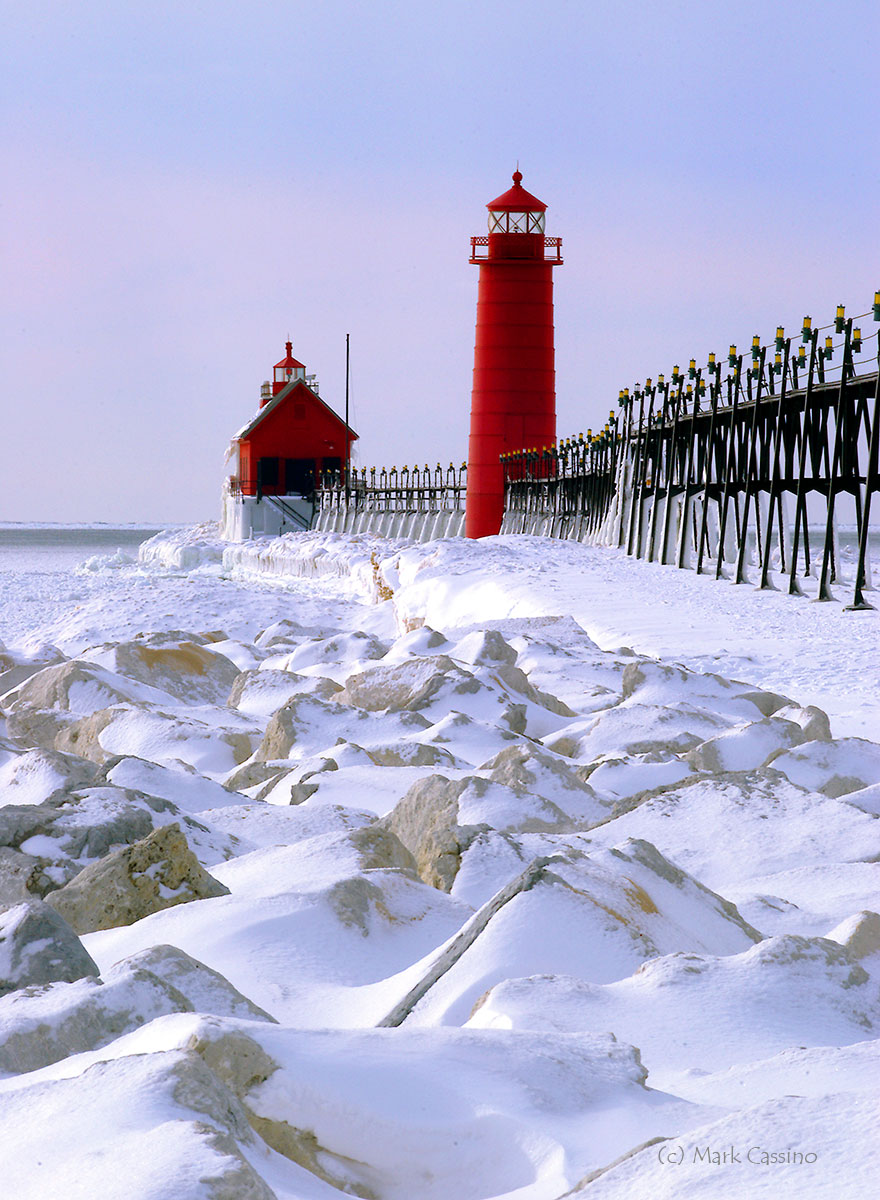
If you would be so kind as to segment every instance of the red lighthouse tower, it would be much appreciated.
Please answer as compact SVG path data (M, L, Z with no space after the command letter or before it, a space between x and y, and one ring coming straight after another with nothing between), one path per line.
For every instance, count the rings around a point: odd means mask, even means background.
M468 466L465 536L475 538L499 533L503 513L503 473L499 458L506 451L553 444L556 434L552 268L561 263L561 238L545 238L545 204L521 186L522 174L517 170L513 175L513 187L487 205L489 212L489 237L473 237L471 262L480 265Z

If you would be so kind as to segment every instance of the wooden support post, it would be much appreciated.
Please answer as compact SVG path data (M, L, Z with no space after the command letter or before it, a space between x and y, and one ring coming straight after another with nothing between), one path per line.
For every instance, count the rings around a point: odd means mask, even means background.
M697 552L696 574L702 573L702 564L707 541L709 501L709 491L711 483L712 469L712 462L718 405L721 385L720 370L716 368L715 380L712 386L711 395L711 413L707 438L704 468L703 491L703 500Z
M644 394L649 397L648 411L646 416L645 433L642 452L643 468L637 519L636 542L636 556L642 558L643 540L644 510L649 478L654 497L656 498L656 475L653 469L653 455L652 446L660 440L654 419L654 411L655 387L646 388Z
M719 522L719 533L716 562L716 579L721 578L723 573L724 553L730 493L736 461L736 425L742 366L743 360L741 354L737 359L735 367L732 401L730 412L727 465L726 467Z
M643 464L643 446L642 442L644 411L644 393L638 392L639 408L638 428L634 455L633 456L632 495L628 526L627 545L627 554L632 556L635 528L635 521L636 507L640 492L641 476Z
M880 454L880 335L878 335L877 372L867 460L864 496L861 508L861 518L859 530L859 548L855 579L853 603L847 606L847 611L871 610L875 607L864 599L864 590L866 586L866 565L872 493L880 486L878 478L878 454Z
M664 382L660 387L663 395L662 420L658 433L658 445L657 462L655 470L656 480L649 533L648 558L653 561L655 552L657 520L659 512L662 475L665 473L665 484L663 488L664 500L668 494L672 465L671 442L669 438L666 424L669 404L669 382ZM661 471L661 464L665 464L665 471Z
M784 344L784 362L779 397L776 408L773 436L772 474L764 544L762 556L759 589L765 589L770 586L769 571L774 513L774 505L779 498L780 488L780 457L782 430L791 339L787 338ZM780 546L782 541L781 514L780 515L779 530Z
M660 556L660 562L665 565L666 559L671 518L671 508L673 496L673 483L678 452L678 437L679 417L683 403L683 379L680 379L673 406L673 422L670 437L667 456L667 482Z
M845 422L846 400L846 371L842 369L838 395L833 452L827 482L827 500L826 523L821 573L816 601L822 602L834 599L829 587L829 576L832 572L834 529L834 512L837 487L835 477L841 460L843 431ZM848 359L853 318L849 318L846 323L845 338L844 364Z
M757 470L755 462L755 452L759 414L764 374L766 347L762 347L758 361L758 378L755 393L754 406L749 427L744 484L743 512L739 534L739 542L735 574L733 582L738 584L746 580L744 564L748 537L748 522L753 478L757 484Z
M696 372L694 391L694 404L691 416L690 435L688 439L682 491L682 503L680 511L676 558L676 566L680 569L684 566L687 549L688 526L691 494L691 477L695 445L697 436L697 416L699 409L699 392L701 380L701 369Z
M807 520L805 476L813 416L813 392L817 361L818 331L814 329L810 336L810 357L806 387L804 395L804 408L801 426L801 441L791 554L791 567L789 581L789 595L803 595L802 590L797 580L797 561L801 530L803 529L805 544L805 575L809 576L809 540L807 528Z

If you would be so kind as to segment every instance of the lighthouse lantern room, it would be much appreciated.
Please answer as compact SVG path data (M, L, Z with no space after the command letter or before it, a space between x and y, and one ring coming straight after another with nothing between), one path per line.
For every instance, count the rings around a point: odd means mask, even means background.
M273 381L262 384L259 411L233 438L227 455L233 469L224 486L222 534L229 540L243 540L255 534L276 535L293 530L310 528L314 514L313 491L323 475L346 475L350 463L351 445L359 436L321 399L314 376L307 375L305 366L292 356L292 343L287 341L285 356L273 367Z

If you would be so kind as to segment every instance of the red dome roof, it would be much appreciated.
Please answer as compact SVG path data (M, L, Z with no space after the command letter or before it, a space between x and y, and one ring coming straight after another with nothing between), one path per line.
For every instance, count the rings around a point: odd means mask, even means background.
M281 368L288 367L305 369L304 365L292 356L292 344L289 340L286 344L286 357L275 364L275 368Z
M521 187L522 174L517 169L513 174L513 187L493 201L489 202L486 206L489 210L524 211L546 211L547 205Z

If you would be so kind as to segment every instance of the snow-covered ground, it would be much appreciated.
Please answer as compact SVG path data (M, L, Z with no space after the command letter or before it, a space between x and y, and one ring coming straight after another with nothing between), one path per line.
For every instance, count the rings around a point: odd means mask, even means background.
M517 537L415 544L363 535L304 534L227 546L208 525L157 536L131 555L98 556L62 579L6 571L0 613L0 1026L0 1178L9 1197L268 1198L307 1200L350 1194L390 1200L868 1196L880 1191L880 1152L876 1145L880 1001L880 618L651 565L603 548Z

